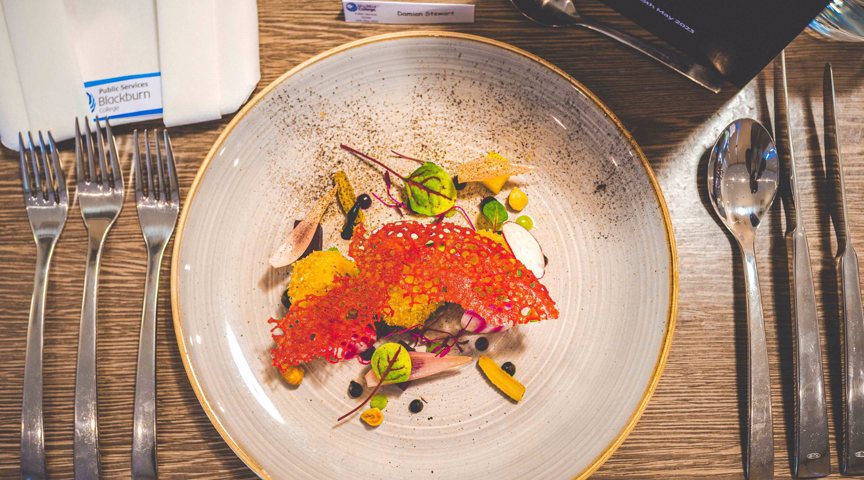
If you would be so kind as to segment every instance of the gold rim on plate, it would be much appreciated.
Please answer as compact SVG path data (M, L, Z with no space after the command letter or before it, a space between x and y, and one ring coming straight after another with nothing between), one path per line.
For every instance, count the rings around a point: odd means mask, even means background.
M205 172L226 138L247 113L283 81L300 71L320 61L342 52L369 44L403 38L438 37L472 41L501 48L531 60L561 76L592 101L607 115L637 154L646 172L656 196L665 227L670 266L671 286L665 336L650 380L637 407L616 437L584 470L573 478L579 480L586 479L599 468L620 446L636 426L658 384L666 363L672 340L677 314L678 278L677 255L670 216L666 203L650 164L636 141L616 116L597 96L581 83L553 64L531 53L506 43L476 35L454 32L417 30L374 36L350 42L321 53L299 64L272 82L251 99L234 117L219 136L202 163L186 197L178 223L172 254L170 286L174 330L184 367L196 396L209 419L223 439L243 462L260 477L267 479L272 478L223 427L202 390L195 371L190 363L180 319L178 274L180 253L184 228L186 223L190 204L194 197Z

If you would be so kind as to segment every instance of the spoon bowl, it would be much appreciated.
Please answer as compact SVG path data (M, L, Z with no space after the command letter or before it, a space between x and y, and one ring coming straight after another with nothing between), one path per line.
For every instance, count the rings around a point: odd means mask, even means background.
M771 408L770 380L764 322L755 252L756 231L775 198L779 184L780 168L775 145L769 133L760 123L751 119L738 119L726 127L713 148L707 167L708 192L716 212L730 232L734 235L742 252L747 306L748 350L748 426L744 465L747 478L751 480L773 480L773 424Z
M778 190L780 174L780 166L775 145L768 131L757 121L750 119L740 119L733 122L724 129L713 149L708 164L708 192L713 206L717 214L739 242L754 238L756 230L765 214L772 204Z

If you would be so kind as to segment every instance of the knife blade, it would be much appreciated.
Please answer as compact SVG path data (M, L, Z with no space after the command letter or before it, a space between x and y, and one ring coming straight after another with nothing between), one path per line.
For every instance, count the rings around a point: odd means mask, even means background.
M843 426L841 452L841 471L846 474L864 474L864 314L862 310L858 261L857 255L852 245L847 218L846 196L836 123L836 107L832 67L829 63L824 66L823 101L825 159L834 175L829 175L835 194L834 226L838 247L836 260L841 318L844 384L843 409Z
M794 348L793 363L795 387L794 418L794 458L793 467L795 476L801 478L825 477L830 473L830 462L827 413L821 357L821 345L819 336L815 292L806 232L798 205L800 199L796 181L795 164L788 113L788 99L785 60L785 55L782 51L774 66L774 81L776 140L778 156L786 171L788 184L784 191L783 203L787 218L786 238L789 261L792 324L794 329Z

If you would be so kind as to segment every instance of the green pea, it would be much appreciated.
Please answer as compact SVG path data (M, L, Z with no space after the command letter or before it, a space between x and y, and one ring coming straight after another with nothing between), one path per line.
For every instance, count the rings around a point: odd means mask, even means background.
M533 220L529 216L525 215L521 215L516 219L516 223L518 224L527 230L531 230L533 228L534 224Z
M374 408L378 408L380 410L384 410L387 405L388 401L387 397L381 394L377 394L372 397L370 403L370 407Z

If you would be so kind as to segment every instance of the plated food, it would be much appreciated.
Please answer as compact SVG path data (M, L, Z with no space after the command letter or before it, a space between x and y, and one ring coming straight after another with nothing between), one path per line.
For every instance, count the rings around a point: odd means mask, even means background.
M586 478L612 453L635 424L657 382L671 341L676 289L675 255L668 215L643 154L610 112L586 89L544 61L504 44L460 34L411 32L349 44L305 63L266 89L230 123L205 160L186 201L172 259L172 300L177 341L191 384L216 429L248 467L263 478L500 478ZM476 306L465 292L458 308L445 297L414 302L413 291L398 294L362 284L364 308L400 311L397 332L419 323L455 333L471 319L489 332L462 336L441 358L468 362L410 382L383 385L370 397L380 376L360 361L366 341L336 354L356 356L331 364L326 357L337 340L322 331L292 354L288 344L277 355L296 369L284 379L273 357L275 326L312 290L334 284L322 271L350 277L363 261L350 252L388 232L431 236L433 230L451 240L484 249L483 270L500 264L507 240L472 229L467 220L479 231L501 232L519 245L524 278L495 285L519 285L532 274L549 296L527 287L518 301L536 309L542 320L504 329L507 322ZM403 156L432 162L457 179L454 205L464 209L436 223L435 216L452 208L446 199L420 191L413 201L433 217L382 205L411 204L404 180L390 171L392 200L387 194L383 167L340 147L344 145L379 160L406 179L423 165ZM414 345L410 331L388 337L368 332L383 377L425 370L438 345ZM525 170L505 181L471 179L459 167L488 157L490 150ZM295 230L321 249L283 249L279 259L272 258ZM382 240L388 248L430 248L420 243ZM404 362L401 341L416 349L410 370ZM442 282L483 276L444 271ZM347 178L354 192L341 195L337 185ZM326 198L326 210L313 222L317 203ZM304 282L290 284L305 264ZM434 230L448 226L460 228L459 234ZM444 265L430 255L422 265ZM440 178L430 166L421 177ZM420 267L422 278L438 281L431 273ZM273 265L293 258L293 264L275 269ZM426 338L445 336L428 329ZM533 237L542 252L529 248Z
M372 191L357 196L346 172L333 172L334 189L326 190L304 219L298 222L270 259L273 268L293 267L282 301L287 310L282 318L271 318L273 336L272 361L289 385L301 384L305 365L321 357L332 363L356 359L369 367L363 378L372 391L364 401L371 404L361 418L372 427L383 423L381 386L399 383L404 392L407 383L462 367L472 359L461 354L470 334L495 334L523 324L558 318L559 312L541 281L548 262L528 226L508 221L508 211L495 196L487 196L475 208L461 204L458 193L472 180L483 184L493 194L499 193L511 177L533 169L514 164L496 152L457 166L462 177L452 176L440 165L393 152L394 156L420 164L405 176L381 160L342 144L345 151L384 171L380 184L381 195ZM346 219L341 231L341 241L324 251L309 251L315 231L328 205L337 195ZM477 364L488 380L517 403L524 395L525 387L484 355ZM404 220L386 223L370 232L360 213L364 210L368 219L383 210L394 209ZM528 195L518 187L512 187L507 197L512 210L523 211L528 203ZM451 307L459 308L459 322L447 324L445 314L435 315ZM404 186L395 188L390 174L397 176ZM351 416L361 408L362 403L337 420ZM471 218L472 211L479 211L474 222ZM353 379L348 389L359 385Z

